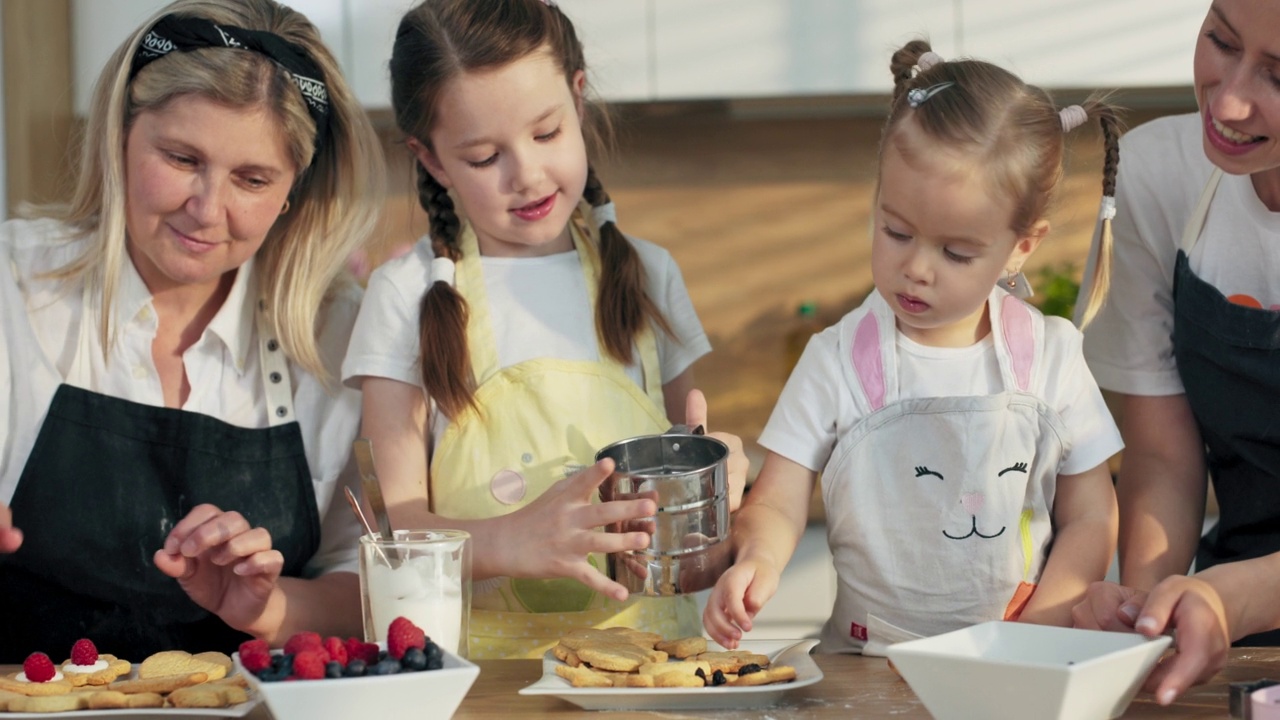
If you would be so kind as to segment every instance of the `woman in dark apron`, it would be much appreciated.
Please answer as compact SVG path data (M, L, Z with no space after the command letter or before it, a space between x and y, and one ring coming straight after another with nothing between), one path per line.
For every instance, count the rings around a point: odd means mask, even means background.
M70 211L49 220L8 222L0 232L0 370L5 410L0 437L0 663L20 662L34 650L65 659L77 638L90 638L101 651L136 661L163 649L233 651L252 635L279 642L302 629L343 636L361 634L354 540L359 531L343 502L333 502L358 425L359 399L353 391L324 387L341 363L359 293L333 284L347 254L367 238L383 178L375 136L314 27L303 16L270 0L177 1L143 26L117 51L99 79L85 137L85 161Z
M1086 351L1102 386L1122 392L1125 457L1117 488L1121 509L1121 586L1098 583L1074 613L1078 626L1138 630L1149 635L1175 630L1178 654L1155 671L1147 684L1166 705L1193 682L1207 679L1223 666L1229 645L1280 645L1280 443L1280 283L1275 251L1280 242L1280 89L1273 71L1280 40L1273 29L1280 20L1280 5L1262 0L1217 0L1207 14L1196 49L1195 86L1199 115L1161 120L1129 136L1166 138L1165 147L1125 155L1127 163L1142 162L1129 211L1146 215L1145 238L1116 236L1117 264L1125 239L1146 253L1144 272L1118 273L1111 302L1158 296L1161 309L1142 327L1132 309L1112 308L1097 337L1097 356ZM1174 364L1181 391L1133 393L1124 380L1108 383L1105 376L1129 371L1136 378L1147 368L1124 366L1118 353L1101 345L1131 346L1146 333L1151 352ZM1215 526L1201 539L1207 478L1211 478L1220 511ZM1186 154L1185 167L1175 167L1166 158ZM1196 575L1184 575L1193 557ZM1154 173L1170 179L1148 183ZM1164 196L1149 197L1158 184Z

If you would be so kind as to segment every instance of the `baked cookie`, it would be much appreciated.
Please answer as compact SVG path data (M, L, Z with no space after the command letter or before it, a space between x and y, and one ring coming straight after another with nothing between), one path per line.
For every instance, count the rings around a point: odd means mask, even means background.
M244 689L230 685L218 685L207 683L178 689L168 695L166 706L182 708L221 708L247 701L247 695Z
M585 667L572 667L565 665L556 665L555 670L557 675L565 679L574 687L614 687L614 682L612 678L595 672Z
M604 642L613 643L626 643L650 649L663 638L659 635L622 627L602 628L579 628L569 631L560 638L560 644L570 649L576 650L585 645Z
M61 695L27 696L10 701L7 708L8 712L23 713L48 713L67 712L85 709L88 707L88 694L67 692Z
M212 661L195 656L185 651L174 650L159 652L148 657L141 663L138 673L139 679L145 679L179 675L189 675L195 673L202 673L206 675L206 680L216 680L225 676L230 666L217 660ZM215 653L225 658L221 653Z
M130 662L108 654L101 654L95 663L87 665L77 665L70 659L64 662L60 668L64 676L76 687L88 685L95 686L101 686L106 685L129 673L132 666Z
M771 663L768 657L760 654L742 650L728 650L699 653L694 659L708 662L713 670L721 670L726 673L737 673L743 665L754 664L764 668Z
M624 672L633 672L646 663L667 661L666 653L623 642L587 644L576 650L579 659L595 668Z
M28 697L52 696L69 694L74 686L65 677L40 683L17 679L24 673L16 672L0 677L0 689Z
M707 651L706 639L702 637L688 637L676 640L659 642L654 645L655 649L666 652L672 657L682 659L691 657Z
M653 676L676 673L696 676L700 669L705 677L709 677L712 672L709 664L704 661L696 661L686 660L677 662L646 663L638 668L638 673Z
M109 684L106 689L127 693L149 693L168 694L181 688L206 682L209 678L205 672L198 672L185 675L169 675L157 677L119 680Z
M771 667L747 674L739 674L737 678L726 682L730 686L755 686L792 681L796 679L796 670L790 666L781 665Z

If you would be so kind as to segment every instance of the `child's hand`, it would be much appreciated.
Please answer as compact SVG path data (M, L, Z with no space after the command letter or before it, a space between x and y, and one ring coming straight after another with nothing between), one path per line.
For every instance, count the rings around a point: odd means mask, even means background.
M767 564L751 561L737 563L722 575L709 595L703 617L704 627L711 639L728 649L736 649L743 633L751 630L753 618L778 589L779 573Z
M740 507L745 489L746 478L749 468L749 461L746 456L741 438L733 434L722 432L707 433L711 436L726 444L730 451L726 464L728 485L729 508L732 513ZM694 389L689 392L686 402L685 424L692 428L702 426L705 432L708 428L707 420L708 412L707 403L704 395L700 390Z
M527 506L503 518L507 541L505 574L529 578L572 578L618 601L627 599L628 592L622 585L609 579L588 562L590 553L612 553L646 548L650 542L650 533L642 531L620 532L598 532L595 528L613 524L634 528L640 526L631 521L653 516L658 508L652 499L618 500L593 504L600 485L612 472L615 466L612 459L605 459L553 485Z
M1138 610L1146 600L1146 594L1134 589L1111 582L1093 582L1089 587L1082 601L1073 607L1072 614L1073 626L1077 628L1108 631L1133 632Z

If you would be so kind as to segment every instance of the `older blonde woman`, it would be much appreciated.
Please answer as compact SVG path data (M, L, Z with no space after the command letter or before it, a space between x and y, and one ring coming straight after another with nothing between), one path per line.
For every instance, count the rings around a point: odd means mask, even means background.
M360 531L335 495L347 478L348 453L359 426L360 398L334 381L359 301L359 288L338 279L345 257L369 237L380 199L383 169L375 135L316 30L304 16L271 0L177 0L139 28L114 54L99 78L86 130L78 181L70 207L0 226L0 571L0 662L13 662L38 649L63 657L77 638L89 637L105 652L136 658L162 648L231 649L251 635L279 642L298 629L358 635L360 617L353 542Z

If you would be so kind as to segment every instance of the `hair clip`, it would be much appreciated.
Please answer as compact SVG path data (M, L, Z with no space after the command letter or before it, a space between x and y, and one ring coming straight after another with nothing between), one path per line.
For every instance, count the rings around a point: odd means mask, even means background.
M1079 105L1071 105L1060 110L1059 114L1063 132L1068 132L1082 125L1088 121L1088 115L1084 108Z
M1099 220L1113 220L1116 215L1116 200L1114 196L1102 196L1099 215Z
M921 72L925 72L935 65L945 61L937 52L930 50L921 54L917 60L916 65Z
M611 201L602 205L592 207L591 211L592 219L598 228L610 222L617 224L617 219L616 208L613 202Z
M555 0L539 0L548 7L554 8L557 7Z
M917 108L939 92L955 84L952 80L933 85L928 88L914 88L907 93L907 100L910 107Z

